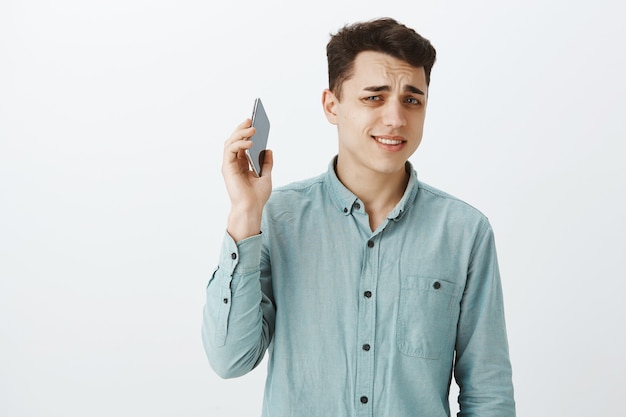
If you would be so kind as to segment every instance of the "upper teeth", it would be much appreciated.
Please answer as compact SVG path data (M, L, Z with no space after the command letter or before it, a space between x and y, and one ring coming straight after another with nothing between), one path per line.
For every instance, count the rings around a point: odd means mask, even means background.
M397 145L403 142L401 140L397 140L382 138L377 138L377 141L383 144L392 145Z

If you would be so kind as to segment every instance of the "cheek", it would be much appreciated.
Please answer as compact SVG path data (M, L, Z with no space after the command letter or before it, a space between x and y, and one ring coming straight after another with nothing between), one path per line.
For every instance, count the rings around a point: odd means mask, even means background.
M420 114L415 115L410 119L411 121L411 127L419 131L421 131L423 128L425 120L425 112L421 112Z
M353 113L349 113L344 115L342 119L343 124L345 130L361 130L365 124L363 120L362 116Z

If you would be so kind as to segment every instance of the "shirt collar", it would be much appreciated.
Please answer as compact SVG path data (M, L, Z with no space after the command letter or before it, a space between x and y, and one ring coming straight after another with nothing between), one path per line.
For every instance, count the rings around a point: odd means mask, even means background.
M336 155L329 163L326 175L326 181L329 186L329 192L331 199L337 208L345 215L350 215L356 204L358 197L345 187L338 178L336 174L335 168L337 157ZM391 220L397 221L402 217L416 197L419 186L416 171L408 160L405 165L405 169L410 175L409 180L404 195L392 211L388 214L387 218Z

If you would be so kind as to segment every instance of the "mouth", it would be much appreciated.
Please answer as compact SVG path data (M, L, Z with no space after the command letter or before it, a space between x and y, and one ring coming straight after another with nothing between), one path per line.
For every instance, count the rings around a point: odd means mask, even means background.
M393 146L400 145L406 142L403 137L397 136L372 136L373 139L379 143L383 145Z

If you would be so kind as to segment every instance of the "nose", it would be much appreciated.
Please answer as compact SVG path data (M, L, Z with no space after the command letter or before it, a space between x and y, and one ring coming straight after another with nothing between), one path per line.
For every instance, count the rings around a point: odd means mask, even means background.
M383 107L382 119L382 123L387 126L394 128L398 128L404 126L406 123L406 119L404 114L404 110L401 103L400 103L395 100L388 100Z

